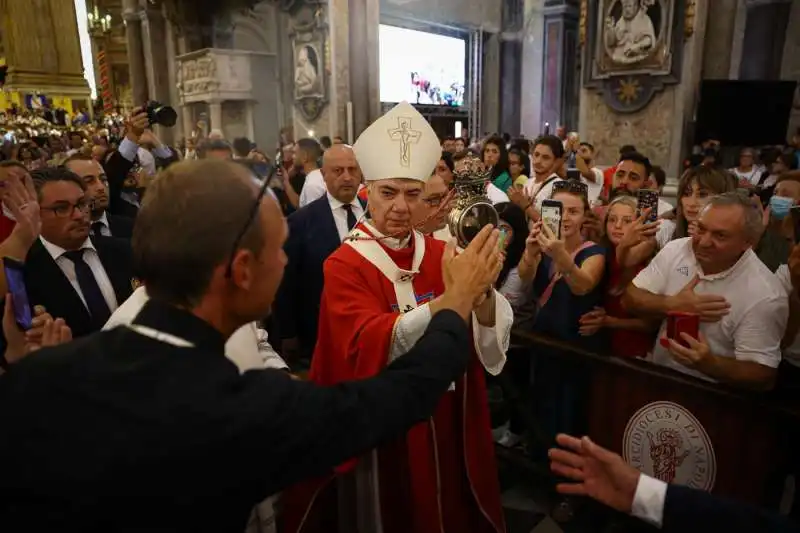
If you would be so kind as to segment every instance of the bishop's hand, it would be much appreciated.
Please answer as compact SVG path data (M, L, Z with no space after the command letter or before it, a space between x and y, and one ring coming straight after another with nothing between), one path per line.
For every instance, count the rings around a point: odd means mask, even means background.
M455 310L466 320L477 303L482 301L484 296L496 280L502 267L502 255L498 247L499 232L488 224L476 236L463 252L457 254L455 241L448 242L442 262L442 271L445 288L445 293L430 304L432 313L447 308Z

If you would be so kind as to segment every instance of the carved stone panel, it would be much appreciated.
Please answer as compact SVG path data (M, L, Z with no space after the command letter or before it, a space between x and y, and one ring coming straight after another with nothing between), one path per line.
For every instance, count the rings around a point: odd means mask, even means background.
M603 95L605 103L617 112L630 113L643 109L664 86L680 82L681 62L684 39L689 26L693 33L693 21L689 24L685 17L687 3L692 7L691 14L693 20L694 6L693 0L598 0L588 4L581 14L589 19L585 23L584 86Z

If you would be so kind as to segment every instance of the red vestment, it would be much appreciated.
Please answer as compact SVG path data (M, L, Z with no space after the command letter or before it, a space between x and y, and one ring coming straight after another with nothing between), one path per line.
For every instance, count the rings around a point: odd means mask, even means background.
M413 427L404 437L381 446L377 451L381 522L383 533L501 533L505 531L487 401L483 367L474 351L468 370L442 398L432 418ZM324 266L325 283L322 295L317 345L312 361L310 379L324 385L370 377L380 372L388 363L396 323L401 315L397 310L394 286L381 271L346 243L327 259ZM323 495L335 486L333 475L324 479L300 484L284 492L282 498L283 530L289 533L336 532L335 499ZM440 266L445 244L426 235L424 257L412 282L419 306L442 294L444 289ZM383 247L398 267L410 271L414 249L412 245L399 251Z
M0 242L6 240L11 234L16 225L16 221L9 218L4 214L0 213Z

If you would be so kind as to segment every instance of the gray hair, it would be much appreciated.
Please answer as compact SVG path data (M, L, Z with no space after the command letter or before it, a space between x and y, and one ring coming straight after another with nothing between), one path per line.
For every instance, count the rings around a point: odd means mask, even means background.
M762 214L749 196L736 191L732 191L713 196L709 200L703 210L704 211L712 207L741 206L743 213L743 230L747 241L755 245L759 240L763 232L763 223Z

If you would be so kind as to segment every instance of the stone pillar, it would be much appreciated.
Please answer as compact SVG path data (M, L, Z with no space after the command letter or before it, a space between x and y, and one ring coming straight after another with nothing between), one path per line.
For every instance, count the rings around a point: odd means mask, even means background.
M255 103L251 101L247 101L245 104L245 111L246 133L247 136L250 141L255 141L255 134L254 111Z
M126 25L126 35L128 59L132 97L134 107L141 106L149 100L148 94L148 80L145 66L141 18L141 11L138 0L123 0L123 10L122 15Z
M3 0L0 4L2 11L0 19L0 33L5 50L3 54L9 69L4 89L24 93L46 88L52 96L71 97L79 101L89 97L89 89L83 75L83 64L74 2L70 1L52 0Z
M791 0L746 0L747 10L747 16L744 35L742 60L740 65L739 78L745 80L775 80L780 79L783 50L786 37L786 33L791 7Z
M349 0L348 4L349 52L349 100L352 104L353 112L353 133L356 138L379 114L379 69L378 60L379 0Z
M521 123L520 119L522 95L522 43L517 33L509 35L501 35L500 54L500 131L509 133L514 137L520 133Z
M525 13L522 34L522 62L524 66L521 73L521 81L522 89L520 130L526 137L534 138L543 132L542 105L542 93L543 89L542 78L544 59L544 18L543 14L544 0L525 0L524 9Z
M579 7L571 0L562 0L558 2L547 3L544 12L544 66L542 80L543 85L542 96L542 122L550 122L552 133L557 124L565 124L569 130L576 130L578 125L578 108L579 72L577 63L578 45L578 25Z
M149 8L141 11L141 26L143 49L145 61L148 94L150 99L166 104L170 104L171 95L169 79L169 63L167 55L167 40L166 21L160 10ZM155 130L157 136L165 143L170 144L174 143L174 132L172 128L157 126Z
M704 41L703 79L728 79L732 58L738 6L739 0L716 0L714 16L709 18Z
M496 133L500 129L501 91L500 73L501 69L501 47L499 34L484 34L481 88L481 131L472 131L472 136L480 138L485 133Z
M192 104L188 104L182 106L180 111L182 120L183 134L186 139L190 138L194 129L195 120L193 115Z
M797 81L800 84L800 31L788 31L786 42L784 47L781 74L781 79ZM790 117L787 134L787 139L791 139L800 125L800 87L798 87ZM788 27L794 29L800 27L800 0L793 0L791 7L791 12L789 18Z
M209 103L209 117L210 121L209 128L209 132L215 129L220 131L220 132L224 131L222 121L222 101L213 101Z

